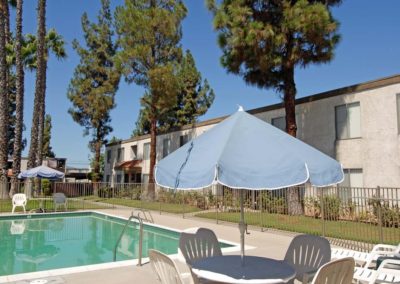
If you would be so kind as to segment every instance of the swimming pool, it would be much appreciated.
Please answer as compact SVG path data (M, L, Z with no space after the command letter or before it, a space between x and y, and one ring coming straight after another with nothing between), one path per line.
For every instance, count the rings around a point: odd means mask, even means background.
M19 215L0 217L0 276L39 271L112 262L115 244L126 222L124 219L95 212L82 212L78 213ZM178 250L178 243L180 232L148 224L144 224L143 231L143 257L147 257L147 249L156 249L168 254L176 254ZM139 244L139 224L132 222L124 233L117 250L117 261L130 260L138 258ZM222 247L232 247L232 244L220 243Z

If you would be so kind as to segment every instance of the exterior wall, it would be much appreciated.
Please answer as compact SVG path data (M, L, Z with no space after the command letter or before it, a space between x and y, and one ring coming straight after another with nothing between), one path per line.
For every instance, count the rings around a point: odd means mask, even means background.
M296 115L298 126L298 138L341 162L344 169L363 169L363 187L370 187L400 187L400 140L398 126L396 95L400 93L400 79L399 82L360 91L349 92L320 99L317 97L296 105ZM336 140L335 107L359 101L360 105L361 137L341 140ZM214 126L220 119L212 123L202 123L194 129L186 129L157 136L157 160L162 158L163 138L171 138L171 151L179 149L179 136L186 134L192 139ZM105 177L108 173L117 174L112 168L115 164L117 149L125 146L125 160L129 160L130 146L137 144L139 157L143 157L143 144L150 141L149 137L133 141L129 140L123 141L119 144L114 144L107 147L106 151L111 149L113 154L111 163L105 165ZM275 118L284 116L284 109L280 106L264 110L252 110L255 116L269 123ZM144 160L142 166L142 174L149 174L149 160Z

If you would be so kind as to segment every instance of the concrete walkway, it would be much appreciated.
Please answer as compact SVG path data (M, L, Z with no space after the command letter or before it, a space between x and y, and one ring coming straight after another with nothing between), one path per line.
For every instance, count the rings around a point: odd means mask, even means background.
M141 267L133 266L124 267L69 274L48 278L48 284L67 283L83 284L98 283L113 283L117 284L130 283L159 283L149 264L146 264ZM182 230L193 227L206 227L211 229L217 234L218 238L237 243L239 243L239 232L237 227L227 223L221 224L217 224L212 220L207 220L193 217L187 218L182 218L182 216L169 214L161 215L157 212L152 212L155 224ZM250 234L246 236L245 244L255 248L246 251L247 255L264 256L277 259L282 259L291 240L294 234L289 234L256 230L249 229ZM125 217L129 217L130 213L133 209L104 209L99 211L113 215ZM32 280L22 280L14 283L32 283Z

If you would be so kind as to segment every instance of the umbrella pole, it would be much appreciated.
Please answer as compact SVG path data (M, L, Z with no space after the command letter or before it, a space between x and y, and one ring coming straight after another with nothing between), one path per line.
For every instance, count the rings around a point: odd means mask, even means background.
M240 190L240 220L239 225L240 237L241 255L241 263L243 267L245 263L244 257L245 257L244 251L245 235L246 226L244 220L244 189Z

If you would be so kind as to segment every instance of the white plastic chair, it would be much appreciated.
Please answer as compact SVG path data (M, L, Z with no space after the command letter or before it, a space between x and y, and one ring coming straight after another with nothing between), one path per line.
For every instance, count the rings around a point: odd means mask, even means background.
M18 194L14 194L12 198L12 204L13 208L12 209L12 213L14 213L16 207L23 207L24 214L25 212L26 214L26 209L25 207L27 202L27 198L25 194L19 193Z
M369 253L365 252L361 252L353 250L348 249L336 248L332 248L332 259L339 259L347 257L352 257L355 259L356 263L365 268L370 267L376 261L378 257L383 256L393 256L400 253L400 242L397 246L391 245L379 244L375 245Z
M331 260L331 250L330 245L328 240L322 237L310 235L297 235L292 241L287 251L285 256L284 261L291 265L296 271L295 279L303 283L308 283L312 278L321 266L327 263Z
M53 196L54 207L54 211L57 211L57 207L62 206L64 206L66 212L67 210L67 198L64 193L54 193Z
M353 258L349 257L341 259L337 260L334 260L325 264L319 268L311 284L351 284L352 282L354 272L355 262Z
M148 252L150 260L150 263L153 269L156 273L158 277L162 284L193 284L194 281L190 274L186 275L185 279L183 279L179 272L179 270L175 262L168 256L156 250L149 250Z
M194 233L182 232L180 237L179 244L179 248L187 263L191 266L194 261L208 257L217 256L221 256L222 252L217 238L215 234L212 230L205 228L200 228Z
M356 267L353 278L358 283L365 283L369 284L380 283L400 283L400 259L384 259L380 265L377 270L370 269L368 268ZM396 268L392 267L395 266Z

